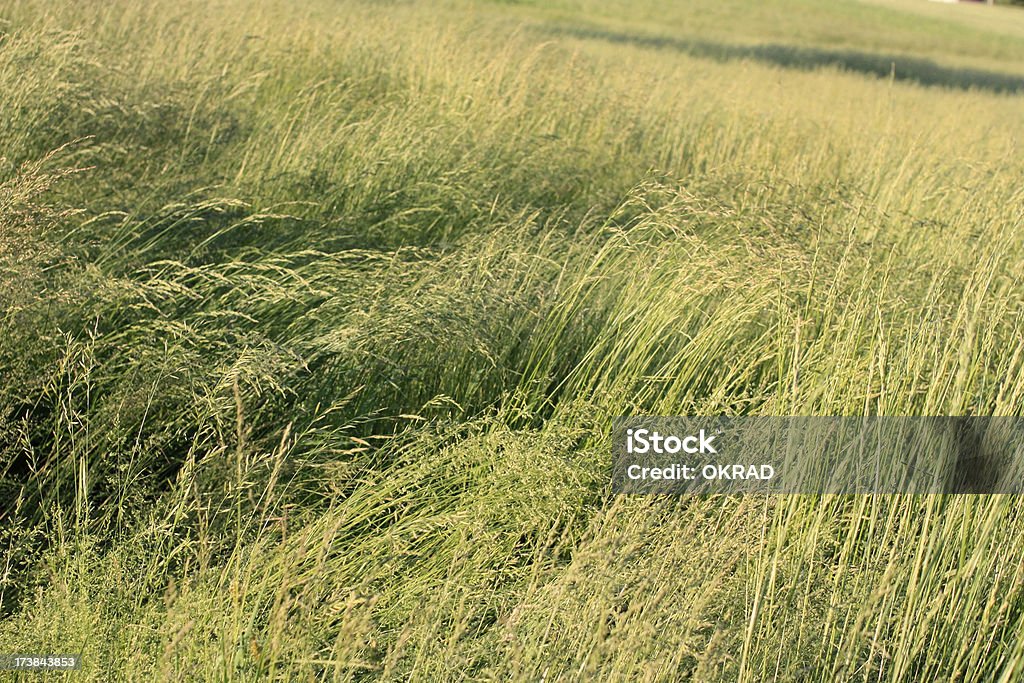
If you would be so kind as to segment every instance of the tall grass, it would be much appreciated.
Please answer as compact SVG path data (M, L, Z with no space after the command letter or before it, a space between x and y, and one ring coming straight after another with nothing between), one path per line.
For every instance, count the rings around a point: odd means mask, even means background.
M0 652L82 652L83 670L67 677L92 680L1019 680L1024 662L1024 518L1015 497L628 498L611 496L607 480L609 423L616 414L1019 415L1024 399L1021 95L884 78L828 64L794 68L756 58L714 59L647 41L654 4L630 10L565 3L556 10L486 4L218 2L73 4L0 1L0 474ZM768 28L764 38L811 46L828 42L827 17L844 17L860 28L891 17L882 45L851 29L849 49L886 49L939 61L934 35L957 35L949 24L920 27L900 14L850 3L796 2L810 14ZM949 65L1019 73L1024 36L962 35ZM754 24L738 0L704 16L684 2L658 28L684 42ZM602 40L598 20L638 40Z

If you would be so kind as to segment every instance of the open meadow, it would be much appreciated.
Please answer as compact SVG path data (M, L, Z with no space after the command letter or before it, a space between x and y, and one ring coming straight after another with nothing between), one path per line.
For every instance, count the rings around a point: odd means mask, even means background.
M619 415L1024 415L1024 8L949 5L908 0L531 0L154 0L0 0L0 653L82 653L82 669L46 681L1024 681L1024 500L1003 495L614 496L609 483L611 419ZM42 674L6 672L12 681L42 680Z

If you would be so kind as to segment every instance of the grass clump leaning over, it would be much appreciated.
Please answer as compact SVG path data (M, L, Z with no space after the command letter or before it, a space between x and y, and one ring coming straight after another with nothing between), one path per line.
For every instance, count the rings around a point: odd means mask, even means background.
M793 20L759 23L767 9L736 0L706 12L686 1L663 14L656 3L524 3L218 2L0 3L0 652L82 652L82 680L1016 680L1021 677L1024 588L1021 504L1013 497L844 496L615 498L607 483L610 419L621 414L830 415L1019 414L1024 401L1021 94L1003 85L1023 68L1024 37L934 18L922 26L893 6L785 0ZM879 78L867 68L892 51L929 78ZM820 53L832 38L831 16L849 22L844 62Z

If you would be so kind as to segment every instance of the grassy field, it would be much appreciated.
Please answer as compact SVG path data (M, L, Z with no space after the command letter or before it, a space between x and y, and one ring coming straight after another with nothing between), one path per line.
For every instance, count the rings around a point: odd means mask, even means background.
M1024 502L1009 496L614 497L610 492L608 439L613 415L1022 415L1024 394L1024 10L891 1L801 0L483 2L219 0L0 1L0 653L82 652L83 670L46 680L303 681L338 680L1024 681Z

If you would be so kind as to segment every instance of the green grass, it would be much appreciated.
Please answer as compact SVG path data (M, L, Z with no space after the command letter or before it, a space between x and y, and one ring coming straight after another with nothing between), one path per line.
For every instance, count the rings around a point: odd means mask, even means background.
M910 8L910 3L795 0L705 3L260 1L71 3L0 0L0 653L82 652L84 668L67 680L696 680L1019 680L1024 678L1024 506L1013 496L614 497L610 492L608 436L613 415L1020 415L1024 400L1024 155L1024 28L1013 8Z

